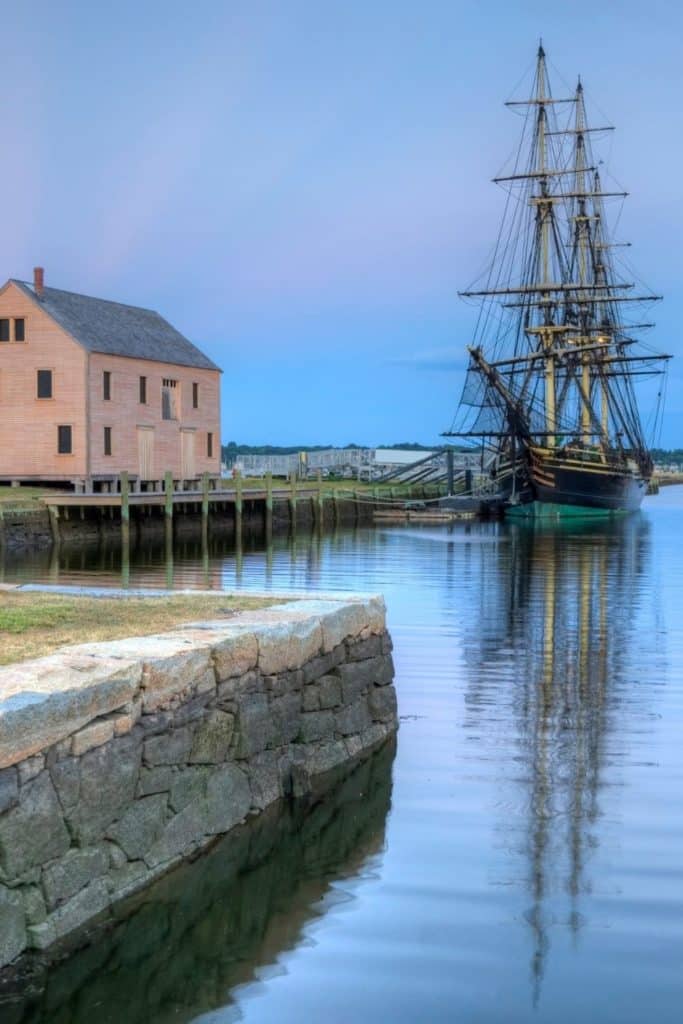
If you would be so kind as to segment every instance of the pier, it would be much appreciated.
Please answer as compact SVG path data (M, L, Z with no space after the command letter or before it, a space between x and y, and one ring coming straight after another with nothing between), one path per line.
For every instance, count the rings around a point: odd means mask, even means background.
M166 472L162 487L157 484L147 489L124 472L107 482L106 490L45 493L40 500L49 518L49 529L54 543L96 530L109 533L120 530L122 542L127 546L132 533L150 528L163 529L170 543L175 533L189 525L200 525L202 538L206 539L212 528L234 532L235 542L239 544L245 531L255 528L268 534L275 530L344 525L371 524L377 510L400 510L409 501L438 501L445 491L439 484L349 488L329 486L318 472L317 479L300 481L293 473L289 480L275 484L270 473L262 483L247 482L238 474L228 485L205 474L199 481L176 480Z

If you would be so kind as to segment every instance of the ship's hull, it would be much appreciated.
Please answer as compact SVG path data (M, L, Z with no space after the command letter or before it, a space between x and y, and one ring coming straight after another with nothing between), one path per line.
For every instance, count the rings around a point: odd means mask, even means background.
M637 511L647 490L649 480L639 473L624 471L598 464L590 464L584 467L576 464L564 465L561 459L555 458L544 460L532 459L529 469L531 500L510 510L513 514L531 515L546 514L554 515L590 513L594 514Z

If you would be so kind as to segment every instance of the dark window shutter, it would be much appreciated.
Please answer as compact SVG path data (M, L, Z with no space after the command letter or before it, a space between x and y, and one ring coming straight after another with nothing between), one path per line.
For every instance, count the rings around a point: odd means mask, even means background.
M72 427L69 425L58 425L58 454L72 454Z
M52 398L52 370L37 370L37 398L46 399Z

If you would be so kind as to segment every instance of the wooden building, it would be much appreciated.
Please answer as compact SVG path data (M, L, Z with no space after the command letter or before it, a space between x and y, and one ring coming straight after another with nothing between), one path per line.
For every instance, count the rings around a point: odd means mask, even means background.
M36 268L32 284L11 279L0 289L0 481L54 481L95 488L126 470L134 483L160 480L169 469L177 480L194 480L206 471L217 477L220 471L220 369L156 312L44 286L43 268Z

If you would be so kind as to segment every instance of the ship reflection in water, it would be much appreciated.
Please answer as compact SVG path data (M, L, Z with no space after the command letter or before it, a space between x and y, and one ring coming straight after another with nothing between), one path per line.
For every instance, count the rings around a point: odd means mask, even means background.
M648 547L648 526L639 516L605 522L590 520L571 526L511 527L509 534L509 575L501 574L498 594L482 592L483 643L468 648L468 729L476 723L482 683L514 657L517 669L511 705L516 727L516 771L508 783L521 791L515 800L523 809L522 820L513 826L508 819L502 827L506 843L511 843L526 862L527 886L531 902L524 915L532 937L531 971L534 1003L538 1001L553 926L563 922L577 938L583 922L582 896L591 892L590 861L599 840L600 795L610 733L618 727L619 689L632 637L639 576L644 570Z
M670 488L635 515L559 525L463 522L448 527L359 529L278 539L266 550L255 540L237 553L214 537L207 552L188 544L176 546L170 568L162 547L133 551L124 567L116 550L38 554L32 562L5 558L5 582L28 576L74 584L207 586L298 591L346 589L384 592L394 641L401 726L396 759L358 800L321 806L299 831L284 826L265 842L273 850L260 866L215 875L202 897L201 867L196 866L157 905L145 905L111 944L98 944L54 973L36 1005L11 1022L181 1020L345 1024L354 1021L574 1024L577 1019L611 1024L678 1023L683 992L683 760L679 746L683 719L683 557L680 530L683 489Z

